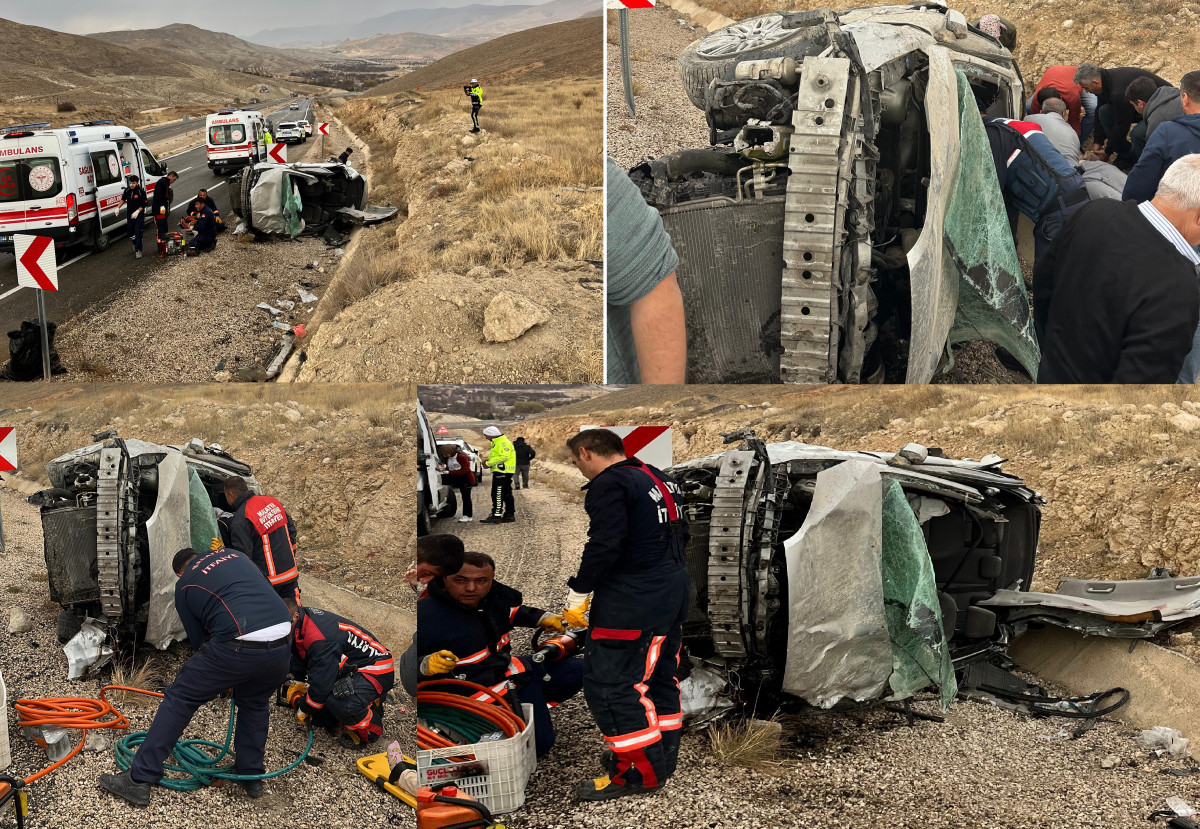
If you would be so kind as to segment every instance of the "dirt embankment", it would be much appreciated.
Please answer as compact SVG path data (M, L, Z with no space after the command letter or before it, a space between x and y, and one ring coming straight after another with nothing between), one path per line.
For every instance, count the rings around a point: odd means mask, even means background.
M251 465L264 491L283 502L298 527L301 570L371 598L389 602L406 590L399 577L408 561L407 542L415 533L407 462L414 449L397 436L412 433L415 388L403 386L202 386L174 387L63 385L48 390L9 385L0 414L6 424L16 426L22 475L48 487L44 462L69 450L93 443L91 435L107 428L116 428L121 436L178 445L194 437L226 447L234 456Z
M342 310L322 325L308 345L300 380L403 379L413 381L462 382L487 378L489 382L597 382L601 373L601 259L603 244L601 139L602 109L598 64L595 79L488 87L478 135L470 134L469 105L460 90L349 102L337 115L372 148L372 202L400 205L402 218L365 237L339 290Z

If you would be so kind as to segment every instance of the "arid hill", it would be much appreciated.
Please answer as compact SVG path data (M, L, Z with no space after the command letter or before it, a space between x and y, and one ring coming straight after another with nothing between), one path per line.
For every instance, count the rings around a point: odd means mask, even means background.
M538 81L564 77L600 78L602 71L602 19L597 17L574 20L538 27L495 39L450 55L432 64L376 87L370 94L374 96L398 94L418 89L439 89L456 87L472 77L479 78L482 83Z
M258 70L274 75L287 75L293 70L316 66L318 62L312 55L306 59L294 50L284 51L248 42L229 34L208 30L187 24L173 24L154 29L101 32L87 35L89 37L135 50L141 53L151 49L154 54L169 58L172 54L178 59L200 64L212 64L237 71Z
M320 50L329 54L351 58L374 59L414 58L419 57L437 59L485 41L486 36L450 37L412 32L399 34L381 34L366 38L348 40Z

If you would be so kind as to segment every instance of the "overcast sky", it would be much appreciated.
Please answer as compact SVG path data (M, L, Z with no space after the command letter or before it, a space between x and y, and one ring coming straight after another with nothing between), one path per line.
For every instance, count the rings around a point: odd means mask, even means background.
M101 4L93 0L54 0L40 3L0 0L0 16L16 22L76 34L125 29L150 29L174 23L189 23L209 30L226 32L244 38L264 29L316 25L333 18L339 21L358 21L402 9L454 7L479 3L489 5L538 5L546 0L386 0L218 0L202 0L198 2L169 2L165 0L122 0Z

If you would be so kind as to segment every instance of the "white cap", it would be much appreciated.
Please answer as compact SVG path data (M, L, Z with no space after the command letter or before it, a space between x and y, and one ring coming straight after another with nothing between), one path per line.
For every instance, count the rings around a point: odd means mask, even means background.
M482 434L486 437L491 438L495 438L501 436L501 431L497 427L493 426L489 426L484 429Z
M476 78L472 78L471 81L471 83L478 83L478 81Z

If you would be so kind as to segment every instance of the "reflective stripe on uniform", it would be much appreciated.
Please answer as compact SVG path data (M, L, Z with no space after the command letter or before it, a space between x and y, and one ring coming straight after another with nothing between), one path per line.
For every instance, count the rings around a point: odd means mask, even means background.
M616 753L623 753L634 749L643 748L656 742L661 739L661 733L658 726L653 726L638 731L612 737L604 737L605 741Z

